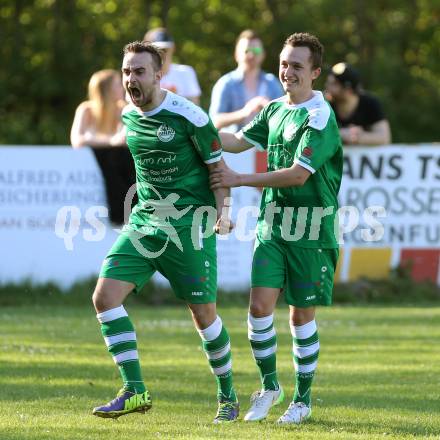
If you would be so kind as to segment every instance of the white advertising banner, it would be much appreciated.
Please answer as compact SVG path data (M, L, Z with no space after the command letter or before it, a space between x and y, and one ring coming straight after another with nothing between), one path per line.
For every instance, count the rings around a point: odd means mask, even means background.
M360 246L436 247L440 245L440 146L406 146L400 145L378 148L351 148L346 150L344 157L344 174L339 195L339 202L341 207L355 207L359 215L359 227L344 234L343 241L344 245ZM366 240L362 235L363 228L377 234L370 240ZM383 229L378 227L377 223L382 223Z
M76 151L66 147L0 147L0 244L4 258L0 268L0 282L30 280L35 282L54 281L65 287L83 278L96 274L107 251L117 236L108 223L105 194L100 171L95 162L92 152L87 149ZM57 216L59 222L65 220L64 225L55 231Z
M66 287L83 278L96 275L107 252L119 234L109 222L102 176L90 149L73 150L69 147L42 147L2 146L0 150L0 245L4 257L0 267L0 282L17 282L29 279L35 282L55 281L62 286ZM225 290L238 289L247 289L249 285L253 240L239 241L234 233L226 239L218 239L218 272L219 286ZM256 190L240 188L233 190L233 219L241 207L247 205L258 205L260 193ZM243 172L253 172L253 153L228 158L232 167ZM251 233L257 219L250 217L247 223ZM160 276L156 276L156 281L163 281Z
M411 259L412 276L420 280L429 279L440 284L440 148L435 145L394 145L385 147L347 148L344 155L344 172L339 197L339 203L342 208L340 218L343 232L340 237L341 249L340 274L338 279L342 281L353 280L360 276L375 277L382 277L404 260L406 265ZM365 258L358 259L362 251ZM371 250L369 254L364 252Z
M65 287L86 277L97 275L102 261L118 234L108 220L104 188L100 170L91 151L87 149L75 151L68 147L42 147L2 146L0 150L0 244L4 258L0 266L0 282L31 280L37 282L54 281ZM341 208L341 246L344 251L340 280L348 279L350 252L352 248L393 248L392 265L397 265L401 248L440 248L440 147L431 145L406 146L400 145L376 148L347 148L344 155L344 175L339 197ZM219 287L226 290L249 288L254 232L261 192L253 188L237 188L232 191L233 198L232 217L236 222L238 212L245 222L239 222L233 233L226 237L218 237L218 269ZM238 172L250 173L255 171L255 152L251 150L237 155L224 154L226 162Z

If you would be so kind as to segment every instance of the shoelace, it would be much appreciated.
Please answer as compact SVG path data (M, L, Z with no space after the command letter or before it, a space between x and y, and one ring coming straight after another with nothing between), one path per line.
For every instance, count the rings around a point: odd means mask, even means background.
M227 402L220 403L218 411L216 418L219 419L229 419L230 412L234 410L234 406L233 403Z
M262 391L256 391L258 392L254 392L251 398L252 403L254 403L256 407L261 408L265 404L268 399L269 401L269 397L271 398L270 394L269 393L265 393Z
M303 402L291 402L287 410L281 417L282 420L291 420L293 415L289 412L292 410L296 408L300 408L301 409L307 407Z
M127 390L125 388L121 388L118 392L116 398L117 400L117 398L122 396Z
M104 406L111 406L117 402L117 400L127 391L123 388L119 390L115 398L113 399Z

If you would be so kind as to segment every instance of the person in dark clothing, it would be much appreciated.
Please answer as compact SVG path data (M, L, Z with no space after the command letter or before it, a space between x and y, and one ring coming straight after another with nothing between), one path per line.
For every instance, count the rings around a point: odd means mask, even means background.
M125 136L121 121L121 112L125 105L124 96L120 73L116 70L106 69L94 73L89 82L88 91L89 99L81 103L77 108L71 131L71 143L74 148L91 147L104 179L110 221L116 225L124 225L124 202L127 191L136 181L136 175L133 160L125 142Z
M115 225L122 225L126 222L124 216L124 202L127 192L132 185L136 183L136 175L133 161L130 151L124 146L110 146L112 147L92 148L96 160L101 170L103 176L104 182L110 221ZM137 196L135 193L132 206L136 204L137 200Z
M359 73L353 67L345 63L338 63L333 66L326 82L326 96L333 108L340 130L341 137L344 144L353 145L382 145L391 143L391 136L390 127L383 111L382 106L377 98L361 89Z

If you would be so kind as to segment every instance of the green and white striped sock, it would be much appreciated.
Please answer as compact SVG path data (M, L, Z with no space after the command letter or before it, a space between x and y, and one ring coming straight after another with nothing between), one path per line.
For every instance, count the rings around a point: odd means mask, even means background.
M203 348L207 357L212 371L216 377L217 385L217 397L219 401L230 401L235 402L237 399L233 385L232 374L232 363L230 341L226 328L222 325L222 321L218 315L216 319L208 328L202 330L197 329L202 339Z
M136 334L133 326L123 305L97 314L97 318L101 325L101 331L108 349L111 354L116 365L118 365L125 389L137 393L143 393L146 389L142 377L137 348L136 338Z
M275 329L273 325L273 314L265 317L257 318L248 313L248 336L251 346L254 358L259 369L262 385L264 390L279 390L279 385L276 369L276 359L277 341Z
M315 320L300 326L295 326L291 325L291 331L293 338L293 356L296 375L296 382L294 396L293 398L294 402L302 402L309 406L311 405L311 388L318 360L320 344Z

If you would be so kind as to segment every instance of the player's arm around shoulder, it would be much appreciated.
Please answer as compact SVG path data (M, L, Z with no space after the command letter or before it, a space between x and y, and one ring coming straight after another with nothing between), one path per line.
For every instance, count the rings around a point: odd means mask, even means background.
M254 117L255 118L239 131L235 133L232 133L220 130L219 135L223 145L223 150L230 153L239 153L247 150L253 147L264 150L263 146L258 142L267 141L267 134L265 133L258 137L258 141L252 139L253 136L247 137L247 129L254 131L256 127L266 124L264 114L268 112L268 108L273 101L271 101Z
M244 138L242 132L240 131L236 133L231 133L223 131L219 131L219 136L221 140L223 147L223 151L231 153L239 153L247 150L255 146Z
M291 167L279 169L278 170L264 173L244 174L237 173L230 169L222 169L214 171L210 175L210 179L211 189L215 190L222 187L237 187L241 186L282 188L287 187L298 187L303 186L312 173L300 164L294 163Z

